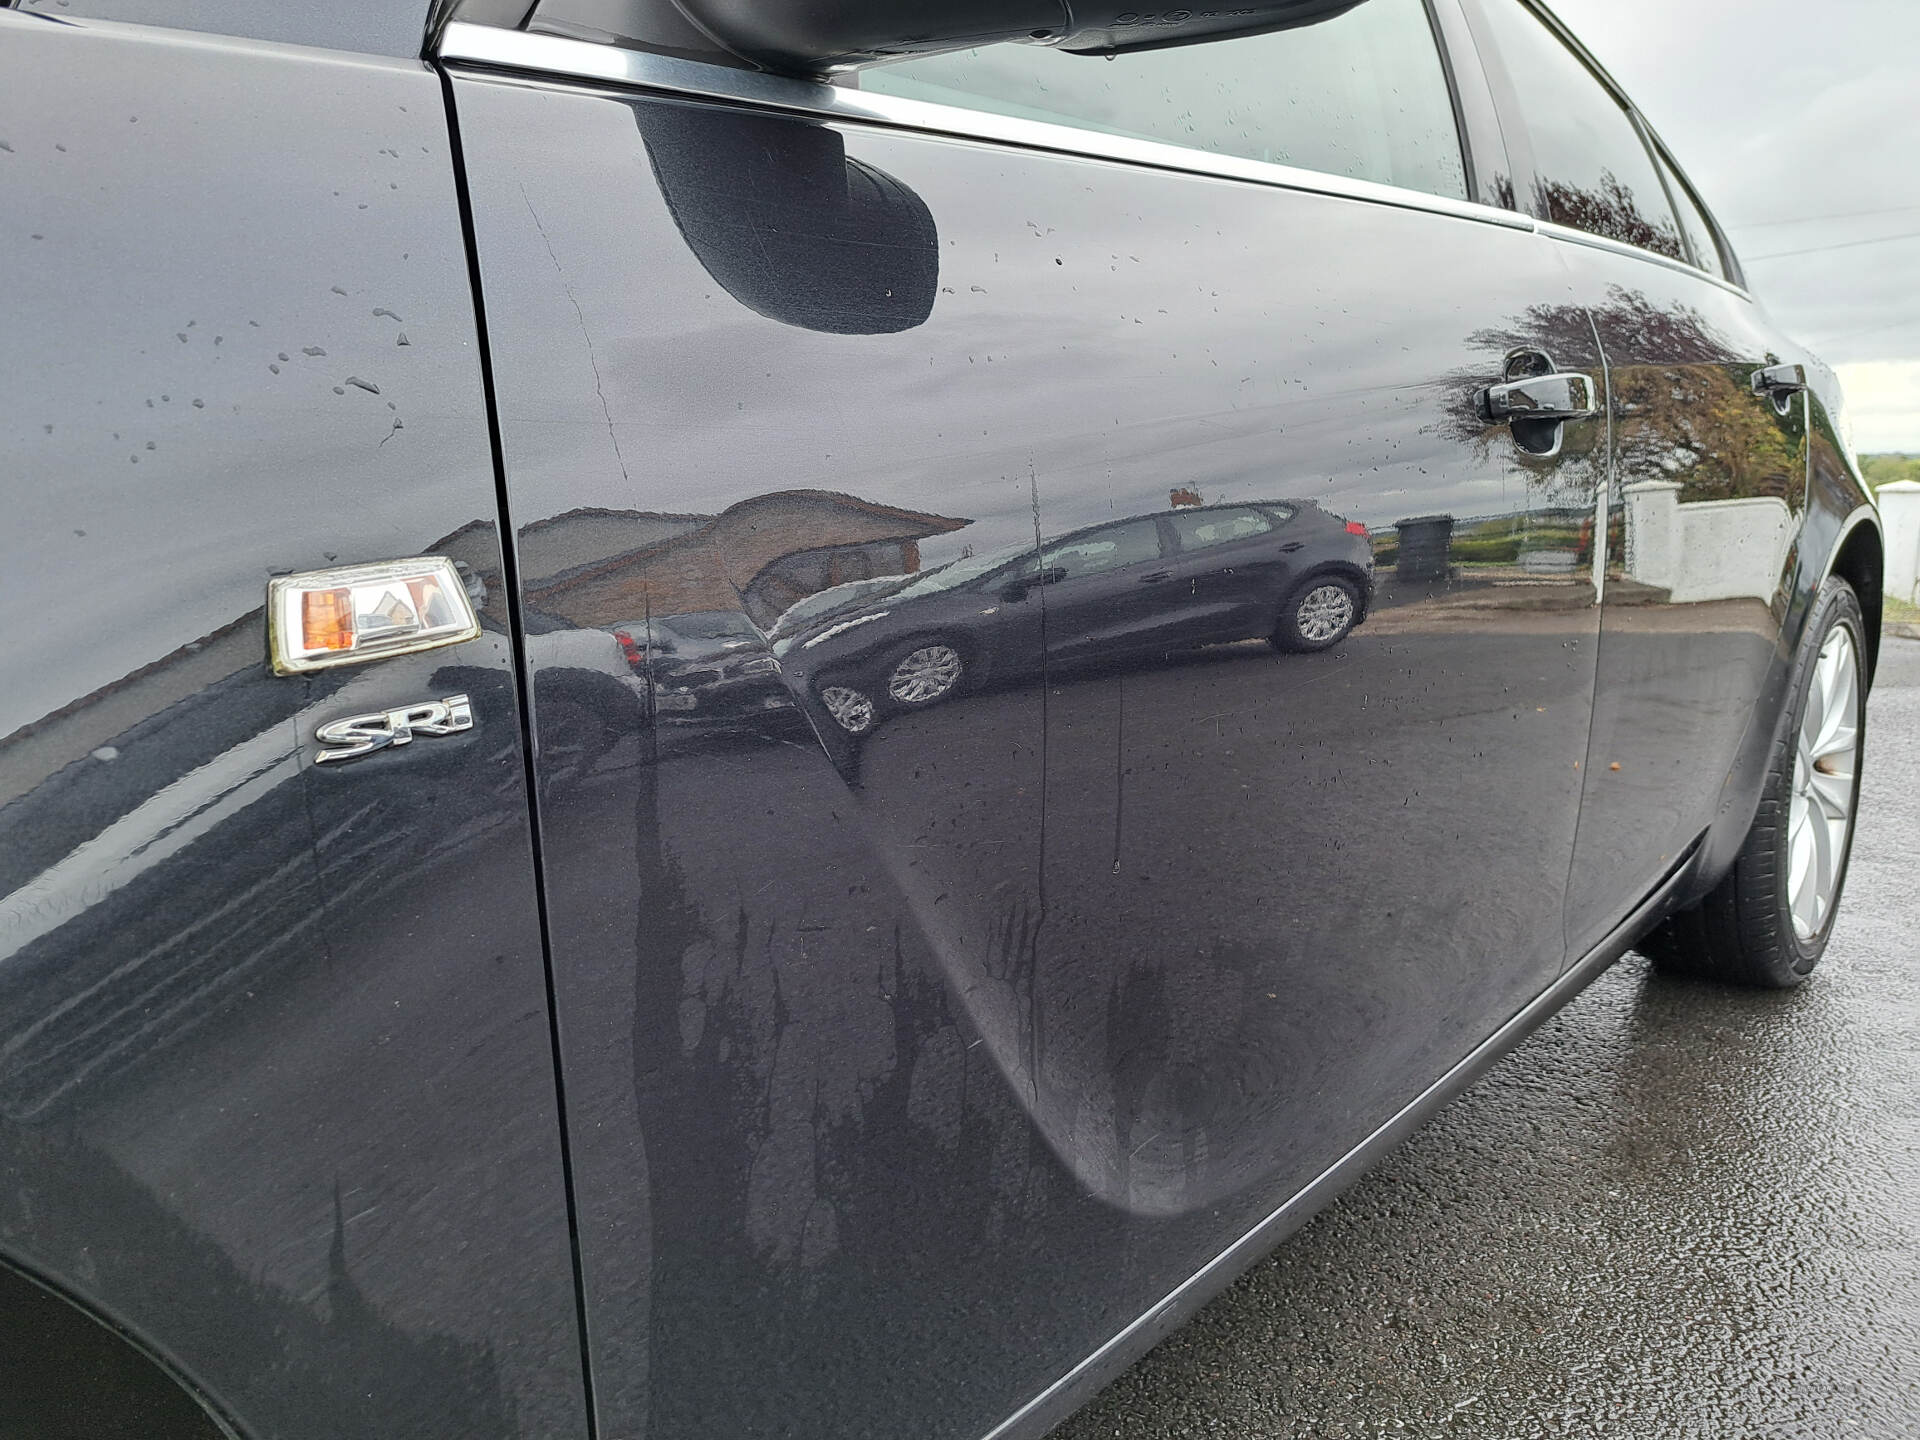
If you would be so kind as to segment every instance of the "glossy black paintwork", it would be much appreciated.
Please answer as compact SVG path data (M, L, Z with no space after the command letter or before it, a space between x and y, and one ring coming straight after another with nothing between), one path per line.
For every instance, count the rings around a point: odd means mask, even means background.
M1363 623L1374 582L1371 545L1311 502L1274 502L1223 506L1187 506L1165 514L1136 516L1048 538L1038 550L1031 542L956 560L917 574L876 577L827 587L764 621L772 666L819 724L865 735L879 721L992 688L1039 682L1047 673L1076 674L1091 668L1150 664L1205 647L1274 637L1288 601L1325 577L1345 581L1354 606L1350 623ZM925 695L899 685L894 675L901 660L931 649L952 651L956 670L935 676ZM837 715L825 699L831 691L843 708Z
M0 372L8 376L0 567L7 686L0 693L0 1253L160 1353L244 1433L295 1437L568 1435L583 1423L548 1027L484 409L440 84L424 66L0 12L0 246L18 262L0 298ZM270 573L441 549L468 559L495 594L490 634L458 650L300 679L268 674L260 604ZM475 732L316 773L311 728L322 720L456 689L474 695ZM61 1433L74 1415L41 1413L32 1433Z
M1622 894L1642 893L1685 855L1697 856L1688 899L1705 893L1730 864L1752 823L1809 600L1835 561L1841 526L1871 502L1839 443L1809 444L1809 422L1839 403L1832 373L1779 331L1756 301L1687 265L1602 243L1557 239L1574 285L1576 305L1534 309L1528 323L1544 340L1592 326L1607 355L1612 443L1605 488L1609 551L1593 732L1567 913L1570 954L1598 943L1615 921ZM1528 119L1479 0L1457 0L1469 18L1495 103L1517 194L1540 220L1576 212L1613 237L1648 229L1643 217L1621 213L1617 194L1581 195L1536 176ZM1754 373L1781 360L1806 364L1815 381L1811 395L1774 400L1753 391ZM1878 576L1865 566L1847 571L1865 593L1877 596ZM1685 251L1668 218L1660 223L1660 249ZM1821 454L1828 479L1816 495L1811 483Z
M541 818L597 1394L608 1433L982 1433L1135 1318L1536 995L1565 965L1561 905L1588 729L1597 619L1589 570L1599 420L1569 423L1554 456L1529 456L1473 407L1526 337L1524 304L1571 300L1555 247L1528 233L1435 215L881 132L839 130L850 163L889 176L931 215L940 284L926 323L904 329L808 322L840 313L846 266L793 277L810 313L768 314L711 262L724 213L684 234L662 138L808 123L479 79L457 81L528 612L609 633L731 606L750 619L778 579L784 606L835 582L913 572L1184 505L1299 497L1372 530L1382 580L1367 624L1328 655L1279 657L1263 640L1115 654L1088 668L1013 679L886 722L854 746L801 704L706 730L661 711L585 770L542 767ZM1008 624L1029 656L1049 653L1056 586L1039 586ZM1435 291L1395 256L1487 281ZM1552 359L1600 375L1592 340ZM738 235L779 218L743 197ZM567 741L535 701L541 750Z
M1768 355L1804 360L1747 299L1670 265L1461 217L985 144L472 75L455 80L493 353L510 555L501 534L439 81L421 67L0 14L0 231L41 283L6 290L9 616L0 764L0 1255L124 1328L248 1432L294 1435L577 1435L586 1425L513 649L524 664L594 1397L604 1435L865 1435L1034 1434L1079 1392L1045 1390L1127 1330L1074 1385L1094 1383L1337 1187L1339 1160L1560 976L1628 943L1618 924L1680 855L1696 855L1641 918L1711 882L1745 832L1804 601L1831 563L1873 591L1872 516L1839 436L1831 375L1785 416L1741 387ZM1129 586L999 585L991 642L1023 660L853 736L823 712L799 648L952 563L1049 551L1136 518L1162 547ZM450 554L486 584L485 636L460 649L299 681L267 676L257 606L268 573L419 552ZM1276 653L1251 623L1127 644L1135 596L1185 593L1168 624L1288 593L1287 565L1370 568L1364 624L1324 655ZM1694 454L1664 515L1727 501L1787 516L1714 595L1648 573L1645 484L1674 452ZM1524 118L1477 63L1460 0L1435 0L1479 198L1510 207L1534 194ZM458 691L475 697L476 732L316 773L310 727L333 716ZM1326 521L1328 549L1195 564L1165 537L1182 514L1278 499ZM1605 416L1514 431L1481 418L1480 388L1551 367L1594 377ZM356 7L234 28L408 53ZM1252 1231L1210 1279L1152 1307ZM780 624L820 596L832 623Z
M198 32L215 37L238 37L375 55L412 57L420 55L431 8L430 0L331 0L328 4L258 3L254 0L16 0L19 10L60 18L81 17Z

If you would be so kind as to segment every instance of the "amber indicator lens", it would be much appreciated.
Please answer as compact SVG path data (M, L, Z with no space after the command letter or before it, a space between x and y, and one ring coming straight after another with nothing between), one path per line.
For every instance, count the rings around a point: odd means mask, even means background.
M333 652L351 650L354 637L350 600L351 592L343 587L328 590L307 592L301 597L303 649L310 652Z

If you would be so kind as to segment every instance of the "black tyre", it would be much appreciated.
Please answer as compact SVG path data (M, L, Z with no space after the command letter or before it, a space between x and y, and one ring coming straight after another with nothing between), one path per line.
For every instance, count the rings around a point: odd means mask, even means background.
M1357 586L1343 577L1329 574L1309 576L1294 590L1283 605L1271 642L1277 650L1292 652L1310 652L1328 649L1345 639L1360 615L1360 594Z
M1800 984L1814 968L1826 948L1844 884L1859 795L1865 728L1865 626L1857 599L1847 582L1830 578L1816 598L1791 676L1791 702L1778 730L1757 816L1731 870L1702 902L1664 922L1639 948L1662 969L1747 985L1784 988Z

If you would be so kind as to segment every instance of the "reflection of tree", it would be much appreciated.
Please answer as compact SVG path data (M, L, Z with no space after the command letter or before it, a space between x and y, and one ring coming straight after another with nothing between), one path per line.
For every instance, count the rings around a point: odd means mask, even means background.
M1610 286L1607 303L1595 309L1594 320L1611 363L1617 468L1623 480L1662 478L1684 482L1686 502L1764 496L1788 499L1790 479L1802 462L1796 420L1779 416L1750 389L1755 362L1743 358L1696 309L1680 304L1656 307L1643 293Z
M1598 190L1585 190L1558 180L1537 179L1534 185L1538 208L1551 221L1592 234L1611 238L1681 260L1687 258L1672 216L1666 214L1656 226L1641 213L1632 190L1609 170L1604 170Z
M1536 303L1504 327L1477 330L1468 341L1489 359L1454 371L1438 383L1442 396L1440 434L1485 451L1505 430L1480 416L1474 398L1500 368L1500 358L1516 350L1540 351L1569 369L1593 354L1595 328L1609 358L1617 471L1622 480L1661 478L1682 481L1691 501L1769 495L1787 499L1787 484L1801 462L1795 422L1779 417L1749 389L1753 368L1698 310L1680 303L1658 305L1642 292L1613 285L1600 306ZM1604 475L1605 437L1601 426L1569 427L1564 452L1546 468L1515 451L1540 484L1558 490L1597 484Z
M898 922L854 963L850 941L832 945L833 963L872 964L870 982L846 985L846 1006L833 1016L804 1013L797 986L824 983L805 941L772 902L749 901L724 916L703 910L663 829L656 765L640 771L637 814L641 895L633 1034L634 1092L646 1145L651 1235L647 1384L650 1435L924 1434L928 1407L927 1354L965 1354L990 1391L1030 1360L1025 1324L1092 1328L1063 1285L1009 1286L1008 1275L1037 1276L1071 1263L1060 1228L1045 1229L1049 1211L1064 1205L1064 1179L981 1047L970 1047L927 946ZM994 935L986 969L1031 986L1033 924L1014 914ZM1118 1254L1117 1218L1076 1205L1064 1215L1074 1243ZM770 1234L753 1196L771 1182L787 1193L783 1214L805 1217ZM806 1109L810 1143L798 1151L777 1144L780 1114ZM889 1043L862 1052L876 1020ZM873 1385L884 1375L903 1377L892 1392Z

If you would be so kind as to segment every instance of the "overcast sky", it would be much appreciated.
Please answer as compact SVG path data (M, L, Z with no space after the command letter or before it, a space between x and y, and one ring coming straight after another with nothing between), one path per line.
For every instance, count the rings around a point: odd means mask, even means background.
M1729 234L1754 290L1785 329L1835 366L1843 377L1856 447L1864 451L1920 449L1920 152L1920 0L1548 0L1632 97L1673 150Z

